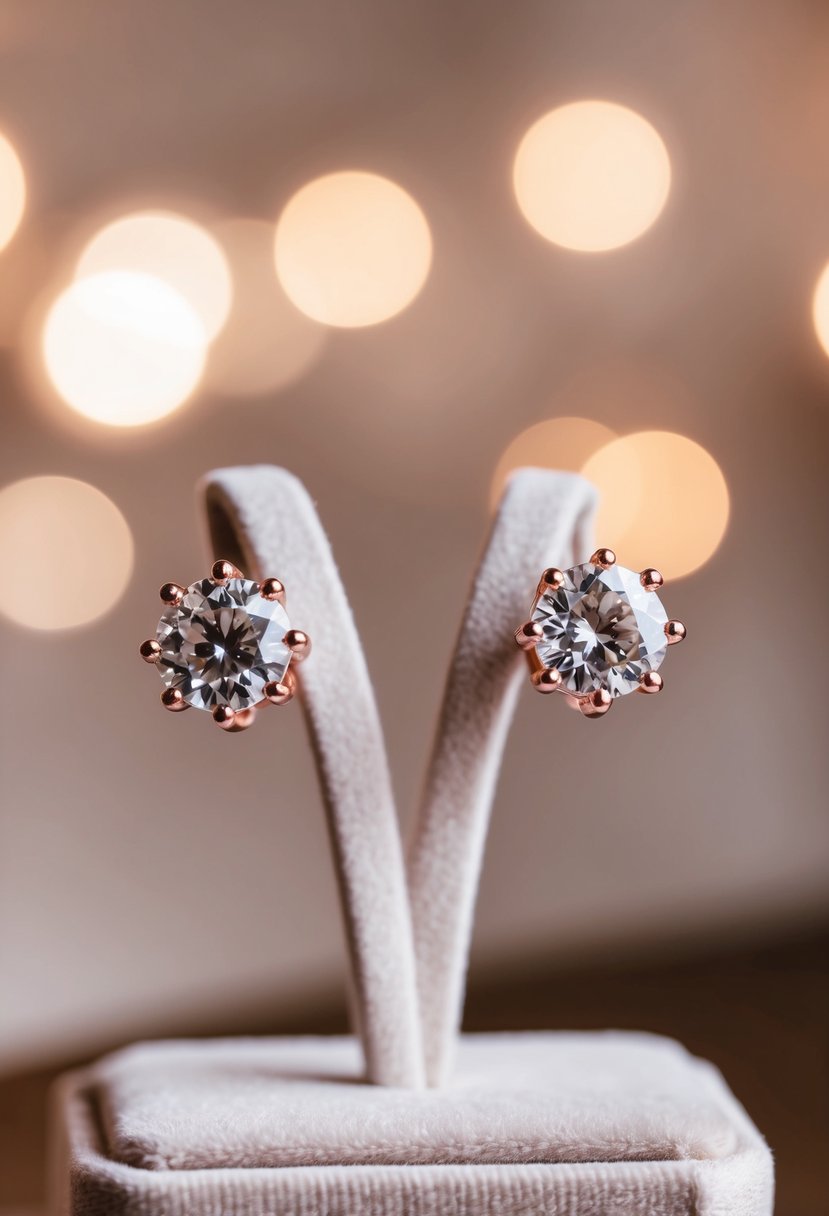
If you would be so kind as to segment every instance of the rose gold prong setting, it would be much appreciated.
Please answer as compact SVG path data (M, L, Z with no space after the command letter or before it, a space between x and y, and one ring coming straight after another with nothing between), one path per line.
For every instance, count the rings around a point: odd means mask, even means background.
M562 683L562 678L558 670L543 668L531 674L531 682L533 686L538 692L546 694L559 691Z
M166 688L161 695L161 702L164 708L172 712L180 712L189 708L189 704L184 698L180 690L172 688Z
M607 689L599 688L589 695L579 698L578 705L581 712L585 717L592 719L601 717L609 711L613 704L613 697Z
M158 662L161 652L161 648L158 642L154 639L149 639L141 643L139 648L139 652L144 661L150 664L154 664Z
M185 588L175 583L170 582L164 584L160 589L159 594L163 603L169 606L176 606L180 604L185 594Z
M555 567L552 567L545 570L542 575L539 584L539 592L550 590L556 591L562 586L565 580L565 575L563 571Z
M668 644L673 645L678 643L684 640L686 636L686 627L680 620L672 619L666 622L664 629Z
M659 590L664 584L664 578L658 570L651 568L646 568L640 572L640 582L643 588L649 592L654 592Z
M268 601L276 601L280 603L284 606L286 599L285 587L279 579L275 578L266 578L260 585L259 591L261 596Z
M293 699L297 689L296 677L293 672L287 671L281 681L270 681L265 685L264 690L267 701L278 706L286 704Z
M521 649L528 650L536 646L543 637L543 629L539 622L531 621L527 621L518 628L515 632L515 638L516 642Z
M237 713L233 709L226 705L216 705L212 711L212 716L214 721L221 730L229 731L233 729L237 718Z
M661 666L667 648L685 639L687 630L681 621L667 618L661 598L657 594L642 596L642 589L655 594L664 584L662 573L652 567L638 571L618 564L614 550L600 546L589 559L563 572L553 567L542 573L531 609L532 617L515 631L515 641L525 654L532 686L541 693L558 691L569 707L592 719L604 716L616 700L636 691L649 695L662 691L664 681L655 669ZM564 586L568 593L551 594Z
M301 630L297 629L289 629L284 636L283 642L291 652L294 660L299 663L305 660L310 652L311 648L311 640L308 635Z
M235 718L230 729L233 733L238 733L247 729L252 726L256 718L257 710L256 706L251 706L235 712Z
M164 686L160 701L171 713L194 707L211 715L217 727L229 734L250 729L259 710L291 701L299 688L293 664L303 661L311 651L311 639L303 630L292 628L285 608L286 590L279 578L248 579L231 560L217 559L210 568L210 574L184 586L170 581L159 589L165 608L155 634L138 646L144 662L155 665Z
M233 563L225 559L220 559L213 563L211 571L211 579L217 586L226 586L231 579L236 579L241 577L241 573Z

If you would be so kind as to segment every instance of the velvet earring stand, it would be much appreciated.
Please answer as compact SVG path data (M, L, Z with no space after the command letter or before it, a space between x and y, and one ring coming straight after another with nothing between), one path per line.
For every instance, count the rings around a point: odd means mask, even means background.
M319 770L350 952L355 1037L161 1042L136 1045L62 1079L54 1093L53 1211L61 1216L248 1216L460 1216L464 1213L648 1216L769 1216L773 1202L773 1172L769 1150L716 1071L668 1039L620 1032L458 1036L478 875L499 763L523 671L511 632L524 617L540 570L549 564L567 567L591 552L592 489L577 476L521 469L505 492L475 578L452 661L422 803L404 866L379 717L359 640L334 561L310 499L298 481L282 469L255 467L214 472L202 486L213 555L235 559L250 576L277 575L288 587L290 614L314 637L314 653L300 672L301 697Z

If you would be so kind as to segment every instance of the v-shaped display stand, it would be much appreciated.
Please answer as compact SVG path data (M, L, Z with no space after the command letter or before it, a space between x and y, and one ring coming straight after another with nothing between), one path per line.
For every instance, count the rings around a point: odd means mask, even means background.
M212 553L235 561L250 577L277 576L288 586L290 610L314 638L314 653L300 672L300 692L320 776L350 953L355 1038L188 1041L139 1044L63 1079L56 1092L53 1208L65 1216L115 1211L131 1216L278 1216L459 1216L463 1213L675 1216L769 1216L774 1179L768 1148L715 1069L657 1036L610 1032L460 1036L459 1028L476 892L495 782L523 670L512 632L523 617L542 568L568 568L591 552L592 489L575 475L530 469L515 473L505 492L475 577L451 665L420 811L405 862L380 722L357 631L326 539L308 494L285 470L264 466L218 471L202 487Z

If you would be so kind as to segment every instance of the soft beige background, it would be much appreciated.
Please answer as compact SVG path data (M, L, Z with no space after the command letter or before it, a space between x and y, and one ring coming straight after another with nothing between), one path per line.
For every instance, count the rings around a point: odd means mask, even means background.
M829 9L813 3L694 4L302 3L7 4L0 25L0 120L27 164L31 208L14 243L0 258L4 481L49 471L89 479L113 497L132 524L138 549L135 576L123 602L97 626L50 637L2 625L2 851L0 861L0 1063L10 1066L266 1000L287 1004L339 979L343 954L324 832L298 713L225 738L194 713L174 720L157 709L157 681L137 660L134 646L154 628L160 582L196 578L205 562L192 500L195 479L218 463L282 462L306 480L330 532L369 652L404 811L413 801L470 568L486 525L489 478L504 445L522 427L556 413L585 413L618 429L673 428L700 440L719 460L733 493L732 528L709 566L665 592L669 611L689 623L689 643L671 657L659 706L642 699L594 725L526 693L511 743L493 824L475 945L475 961L681 941L794 922L825 908L829 847L825 794L825 530L829 368L809 325L811 287L829 254ZM345 166L371 169L397 179L420 201L432 227L436 257L424 291L409 310L378 328L333 334L317 367L274 400L241 404L203 395L162 426L126 435L80 425L41 403L15 347L39 291L101 213L142 204L179 206L203 220L237 214L273 219L292 191L311 176ZM527 228L510 195L510 162L523 129L547 108L583 96L604 96L643 111L667 140L675 176L667 210L652 231L628 249L587 259L550 247Z

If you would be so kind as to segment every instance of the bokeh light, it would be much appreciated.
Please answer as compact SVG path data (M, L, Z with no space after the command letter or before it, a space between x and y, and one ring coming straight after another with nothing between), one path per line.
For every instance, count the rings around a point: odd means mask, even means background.
M41 347L48 375L63 400L80 414L95 421L120 428L151 423L175 410L188 398L200 380L205 360L207 338L199 317L184 298L166 282L146 274L127 271L111 271L76 280L56 299L46 318Z
M39 630L55 630L86 624L102 616L118 601L128 582L133 568L133 542L130 528L116 505L102 492L85 482L60 476L38 476L14 482L0 490L0 547L3 553L2 592L0 610L15 623Z
M813 295L812 308L813 323L819 342L825 353L829 356L829 264L827 264L818 278Z
M429 226L418 204L398 184L378 175L354 170L325 175L303 186L288 202L277 223L275 250L277 273L288 296L300 310L319 322L338 327L370 326L394 316L409 304L421 289L430 268L432 247Z
M23 215L26 199L26 186L22 165L14 147L4 135L0 134L0 249L4 248L9 242L18 228Z
M280 390L300 378L318 358L329 331L297 309L286 296L276 276L273 261L273 226L265 221L250 219L227 220L216 227L215 231L229 257L235 287L233 307L228 322L210 351L205 381L211 389L228 396L262 396Z
M587 460L581 472L599 488L601 499L596 524L596 541L614 549L623 565L639 569L654 565L667 578L677 578L693 572L713 556L725 532L729 516L729 495L725 478L714 458L699 444L683 435L662 431L644 431L613 440ZM618 518L626 512L631 494L635 494L638 505L633 519L622 528Z
M496 467L492 480L490 498L493 507L497 505L510 474L520 467L537 467L578 472L593 453L617 437L616 433L606 426L589 418L564 416L551 418L538 422L516 435L505 450Z
M82 278L108 271L132 271L148 274L167 282L185 298L201 319L208 339L215 337L227 319L232 297L232 281L226 257L221 247L210 233L190 219L173 213L147 211L123 216L106 225L87 244L77 264L77 277Z
M544 238L568 249L593 252L613 249L625 245L647 231L662 211L670 190L671 170L667 149L655 129L639 114L619 104L597 100L586 100L565 105L544 115L524 134L515 157L513 176L516 198L526 219Z

